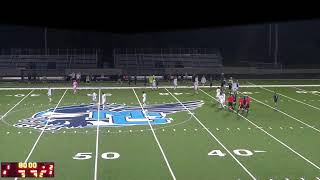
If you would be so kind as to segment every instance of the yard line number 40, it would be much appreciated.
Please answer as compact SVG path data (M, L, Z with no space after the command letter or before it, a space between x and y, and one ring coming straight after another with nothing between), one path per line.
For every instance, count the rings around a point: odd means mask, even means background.
M237 149L233 150L233 153L238 156L252 156L253 154L253 152L266 152L264 151L260 151L256 150L252 152L252 151L245 149ZM208 153L209 156L214 156L223 157L227 154L225 153L224 153L220 150L213 150Z

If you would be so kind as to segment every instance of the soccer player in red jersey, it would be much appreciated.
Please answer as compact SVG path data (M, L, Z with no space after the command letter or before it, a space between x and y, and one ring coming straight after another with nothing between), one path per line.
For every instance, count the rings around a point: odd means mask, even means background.
M230 110L234 110L233 103L233 97L231 93L230 94L228 97L228 107Z
M244 97L243 96L239 98L239 104L237 112L238 113L240 109L241 109L243 113L244 103Z
M247 112L248 115L250 104L250 97L248 96L244 97L246 98L246 103L244 108Z

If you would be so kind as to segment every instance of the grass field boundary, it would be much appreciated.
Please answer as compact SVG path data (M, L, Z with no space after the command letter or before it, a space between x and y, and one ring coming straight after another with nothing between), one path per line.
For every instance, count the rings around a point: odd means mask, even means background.
M6 115L8 114L17 106L25 99L28 97L29 97L29 95L35 90L31 90L27 95L22 98L22 99L11 108L3 115L0 117L0 121L2 121L4 117L8 116Z
M98 163L99 147L99 125L100 127L99 122L97 126L96 141L96 145L95 149L96 147L95 154L95 161L94 176L94 180L97 180ZM97 104L98 110L97 109L98 116L98 123L100 120L100 103L101 89L99 89L99 91L98 96L99 94L98 102L98 106Z
M289 99L300 103L306 105L315 109L320 110L320 108L314 106L307 103L305 103L296 99L290 97L285 95L278 92L276 93L278 94ZM268 89L259 85L256 85L252 83L248 82L249 83L255 85L256 87L260 87L260 88L273 93L274 91Z
M308 127L313 129L319 132L320 132L320 130L300 120L282 111L271 106L260 101L255 98L254 98L251 96L250 96L253 100L268 107L281 113L287 116L288 117L289 117L303 124ZM240 93L242 94L241 91Z
M149 86L143 87L145 86L139 86L133 87L133 86L113 87L107 87L95 86L97 87L91 86L93 87L81 87L77 88L80 90L105 89L111 89L109 90L116 89L151 89L153 88ZM253 87L296 87L320 87L320 84L307 84L287 85L263 85L255 85L251 83L253 85L241 85L240 83L240 87L244 87L248 88ZM36 87L32 88L28 87L25 88L19 87L12 88L14 87L10 88L0 88L0 90L48 90L48 88L44 87ZM51 87L51 89L56 90L66 90L66 89L70 90L73 88L71 87ZM159 89L170 89L175 88L172 86L159 86ZM177 87L178 89L183 88L195 88L192 86L179 86ZM210 86L199 86L199 88L210 88ZM220 87L220 85L215 85L211 87L214 88Z
M270 137L278 142L282 145L284 146L297 155L301 158L305 160L307 162L312 165L319 170L320 170L320 167L318 166L314 163L308 159L303 156L299 153L284 143L269 133L265 130L261 128L257 125L251 121L247 118L240 114L238 115L240 116L251 124L255 126L255 127L259 129ZM216 99L209 94L204 91L200 89L201 91L213 99L216 100ZM235 110L234 112L236 112Z
M40 134L34 144L27 157L24 162L27 162L32 154L40 139L43 134L48 123L51 118L51 115L50 115L47 122L43 128ZM55 107L52 112L56 112L55 111L61 102L65 95L67 91L66 89L64 93ZM15 180L19 179L17 178L15 178Z
M173 179L174 180L176 180L176 178L173 172L169 163L165 154L159 141L151 124L149 120L148 123L148 124L157 143L160 150L165 161L168 168ZM145 116L146 118L146 114L144 109L139 99L139 98L136 93L133 87L132 89L138 101L143 113Z
M175 101L177 101L191 114L204 129L219 143L228 153L245 171L251 178L255 180L256 179L252 174L238 159L223 145L218 138L214 135L213 134L192 112L176 97L167 89L165 90L169 93L171 93L169 94L177 100Z

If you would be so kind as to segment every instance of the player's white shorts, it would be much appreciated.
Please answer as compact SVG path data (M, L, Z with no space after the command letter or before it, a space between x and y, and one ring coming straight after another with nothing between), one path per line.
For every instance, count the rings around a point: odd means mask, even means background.
M236 92L237 90L237 88L232 88L232 92Z
M145 97L144 99L143 97L143 103L147 102L146 101Z
M223 99L219 99L220 104L224 105L225 104L225 100Z

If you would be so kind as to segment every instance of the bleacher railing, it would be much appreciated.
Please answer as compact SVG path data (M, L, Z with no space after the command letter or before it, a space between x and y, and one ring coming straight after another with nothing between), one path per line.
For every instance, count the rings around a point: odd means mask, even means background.
M219 49L213 48L116 48L113 50L113 54L215 54L219 53Z
M44 49L40 49L22 48L13 48L9 49L0 49L0 55L82 55L95 54L99 54L102 50L100 49L90 48L86 48L74 49L76 48L68 49L62 49L58 48L50 49L51 48Z

